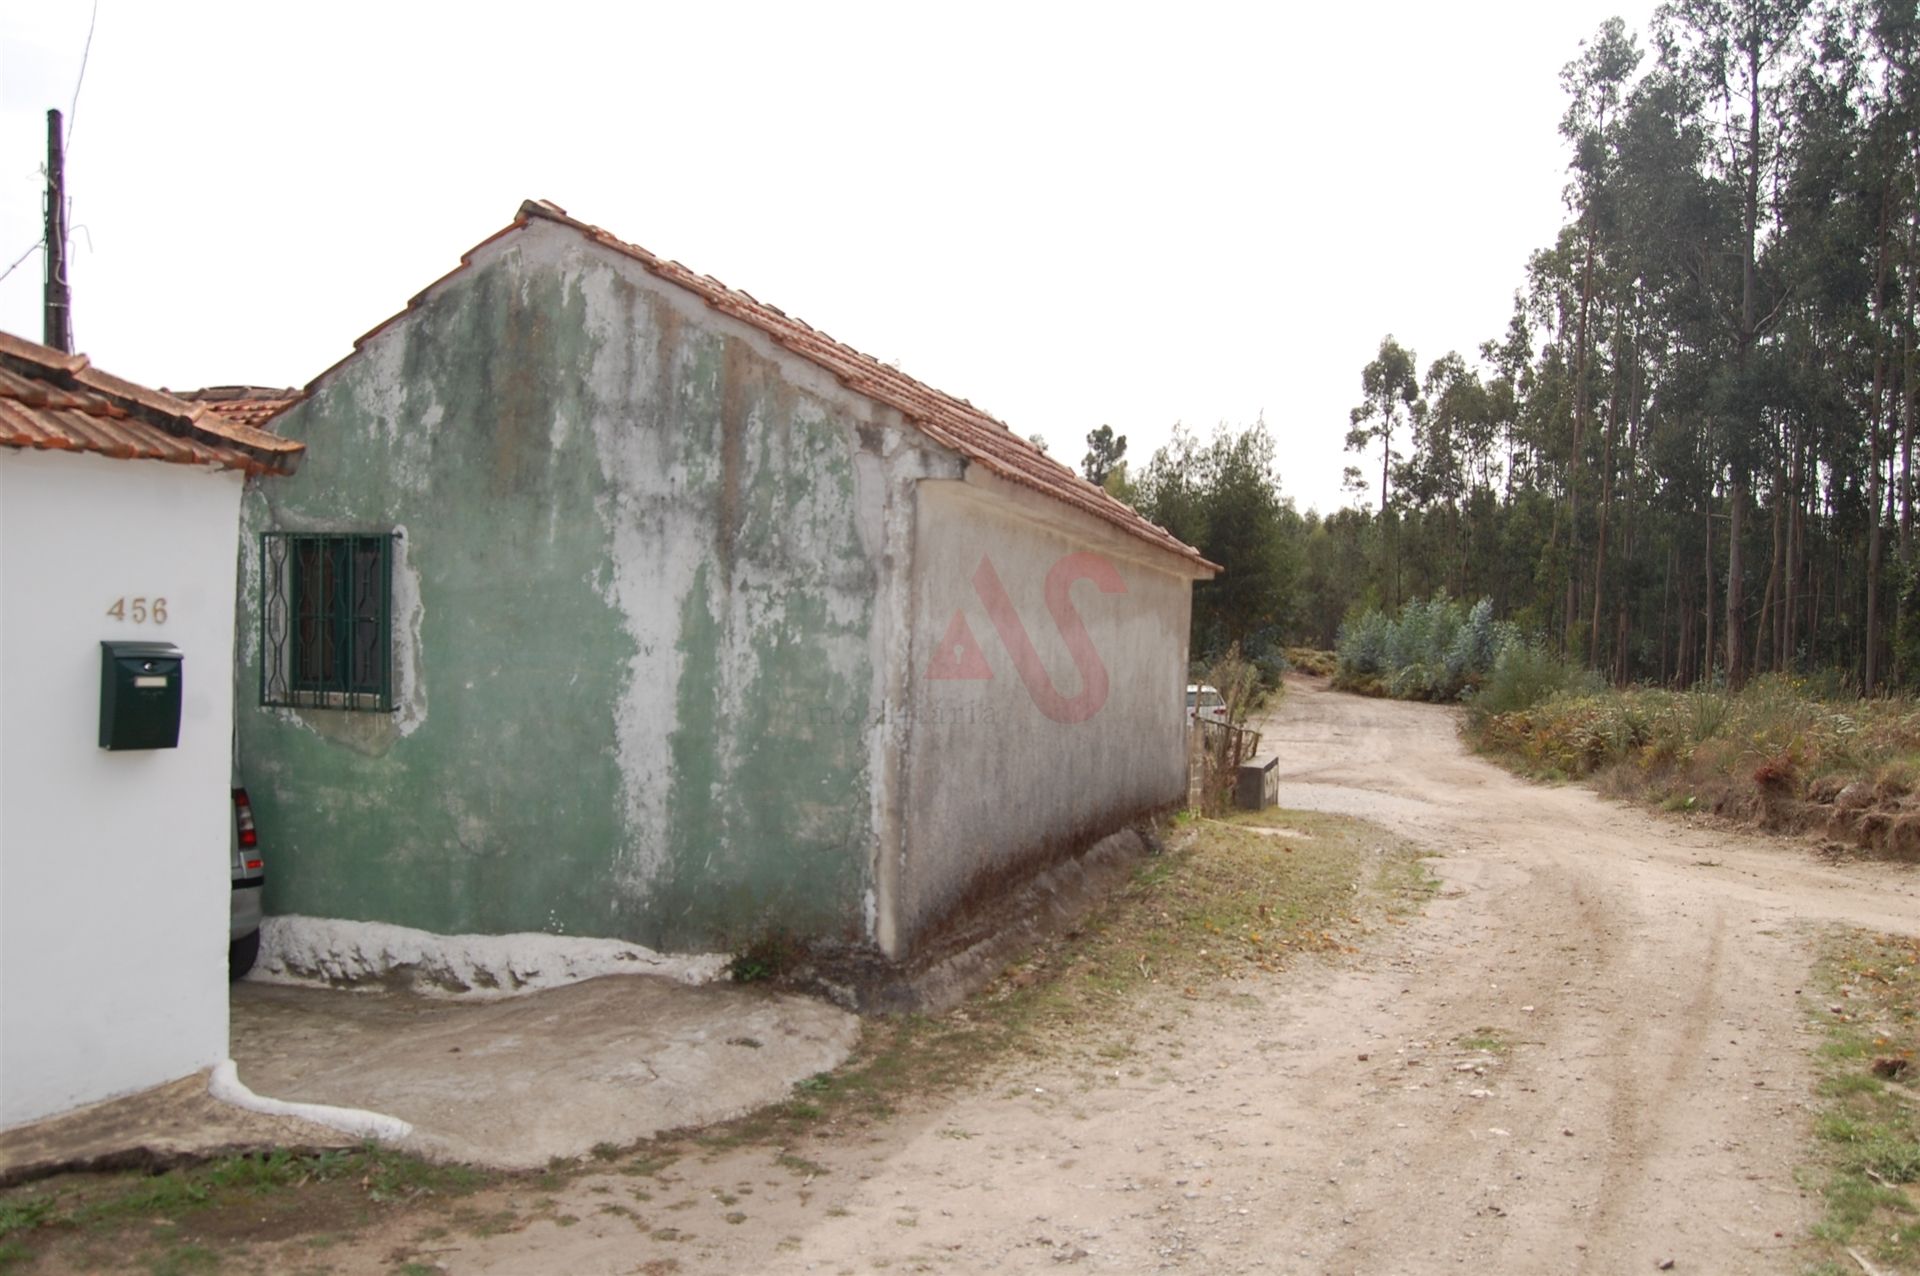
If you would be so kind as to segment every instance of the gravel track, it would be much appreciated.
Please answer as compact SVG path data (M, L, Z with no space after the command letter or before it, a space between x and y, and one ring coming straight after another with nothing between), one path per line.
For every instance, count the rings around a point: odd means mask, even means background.
M603 1272L1144 1271L1348 1273L1371 1276L1450 1272L1615 1274L1659 1270L1720 1274L1798 1271L1796 1245L1818 1208L1794 1174L1807 1155L1814 1003L1803 990L1820 926L1834 922L1908 934L1920 929L1914 877L1891 865L1822 863L1806 844L1689 823L1604 800L1583 788L1533 786L1464 751L1452 710L1339 695L1302 679L1263 728L1281 767L1281 805L1362 815L1432 851L1441 891L1418 917L1383 931L1358 954L1147 1006L1131 1060L1096 1070L1083 1052L1031 1063L874 1131L869 1140L802 1148L827 1171L811 1179L777 1167L764 1147L682 1162L637 1205L631 1177L595 1176L567 1185L554 1209L577 1223L536 1222L502 1237L442 1239L413 1253L452 1272Z

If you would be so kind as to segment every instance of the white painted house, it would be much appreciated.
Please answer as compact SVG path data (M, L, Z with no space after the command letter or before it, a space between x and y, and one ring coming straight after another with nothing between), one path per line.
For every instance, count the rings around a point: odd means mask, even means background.
M303 447L93 369L87 359L0 333L0 1128L187 1076L226 1057L228 1037L227 949L233 641L238 511L244 476L292 473ZM170 715L168 679L178 676L178 743L172 747L102 747L103 642L172 643L182 658L130 673L125 697L149 721Z

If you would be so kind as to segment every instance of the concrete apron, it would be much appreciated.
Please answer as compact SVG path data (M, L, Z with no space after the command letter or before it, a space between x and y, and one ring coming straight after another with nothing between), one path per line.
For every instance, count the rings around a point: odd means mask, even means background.
M795 1083L844 1061L859 1037L857 1017L815 1000L729 985L690 986L642 976L613 976L499 1000L453 1001L397 992L350 992L243 982L232 990L231 1047L241 1082L261 1097L373 1111L411 1123L414 1132L398 1146L434 1158L504 1169L528 1169L587 1154L598 1144L626 1145L665 1130L725 1120L786 1097Z

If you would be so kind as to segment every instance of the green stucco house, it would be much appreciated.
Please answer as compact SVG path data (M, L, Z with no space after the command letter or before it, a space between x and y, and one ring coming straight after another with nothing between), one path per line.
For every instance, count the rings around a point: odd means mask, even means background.
M537 201L472 251L271 419L271 429L308 447L302 470L245 491L238 633L238 753L271 854L267 909L283 922L383 923L444 936L537 933L619 939L667 952L725 951L766 933L845 942L900 960L1002 887L1185 795L1184 700L1191 582L1216 570L1194 551L1041 453L1002 423L763 304Z

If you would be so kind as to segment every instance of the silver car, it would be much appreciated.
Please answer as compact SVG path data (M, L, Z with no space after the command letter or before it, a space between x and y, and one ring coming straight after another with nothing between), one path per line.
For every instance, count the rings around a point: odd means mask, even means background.
M1188 684L1186 688L1186 708L1188 723L1192 724L1196 719L1220 723L1228 721L1228 708L1223 696L1214 686L1203 684Z
M265 872L250 801L246 791L236 781L231 790L233 813L230 855L232 881L229 941L229 980L239 980L250 971L258 957Z

